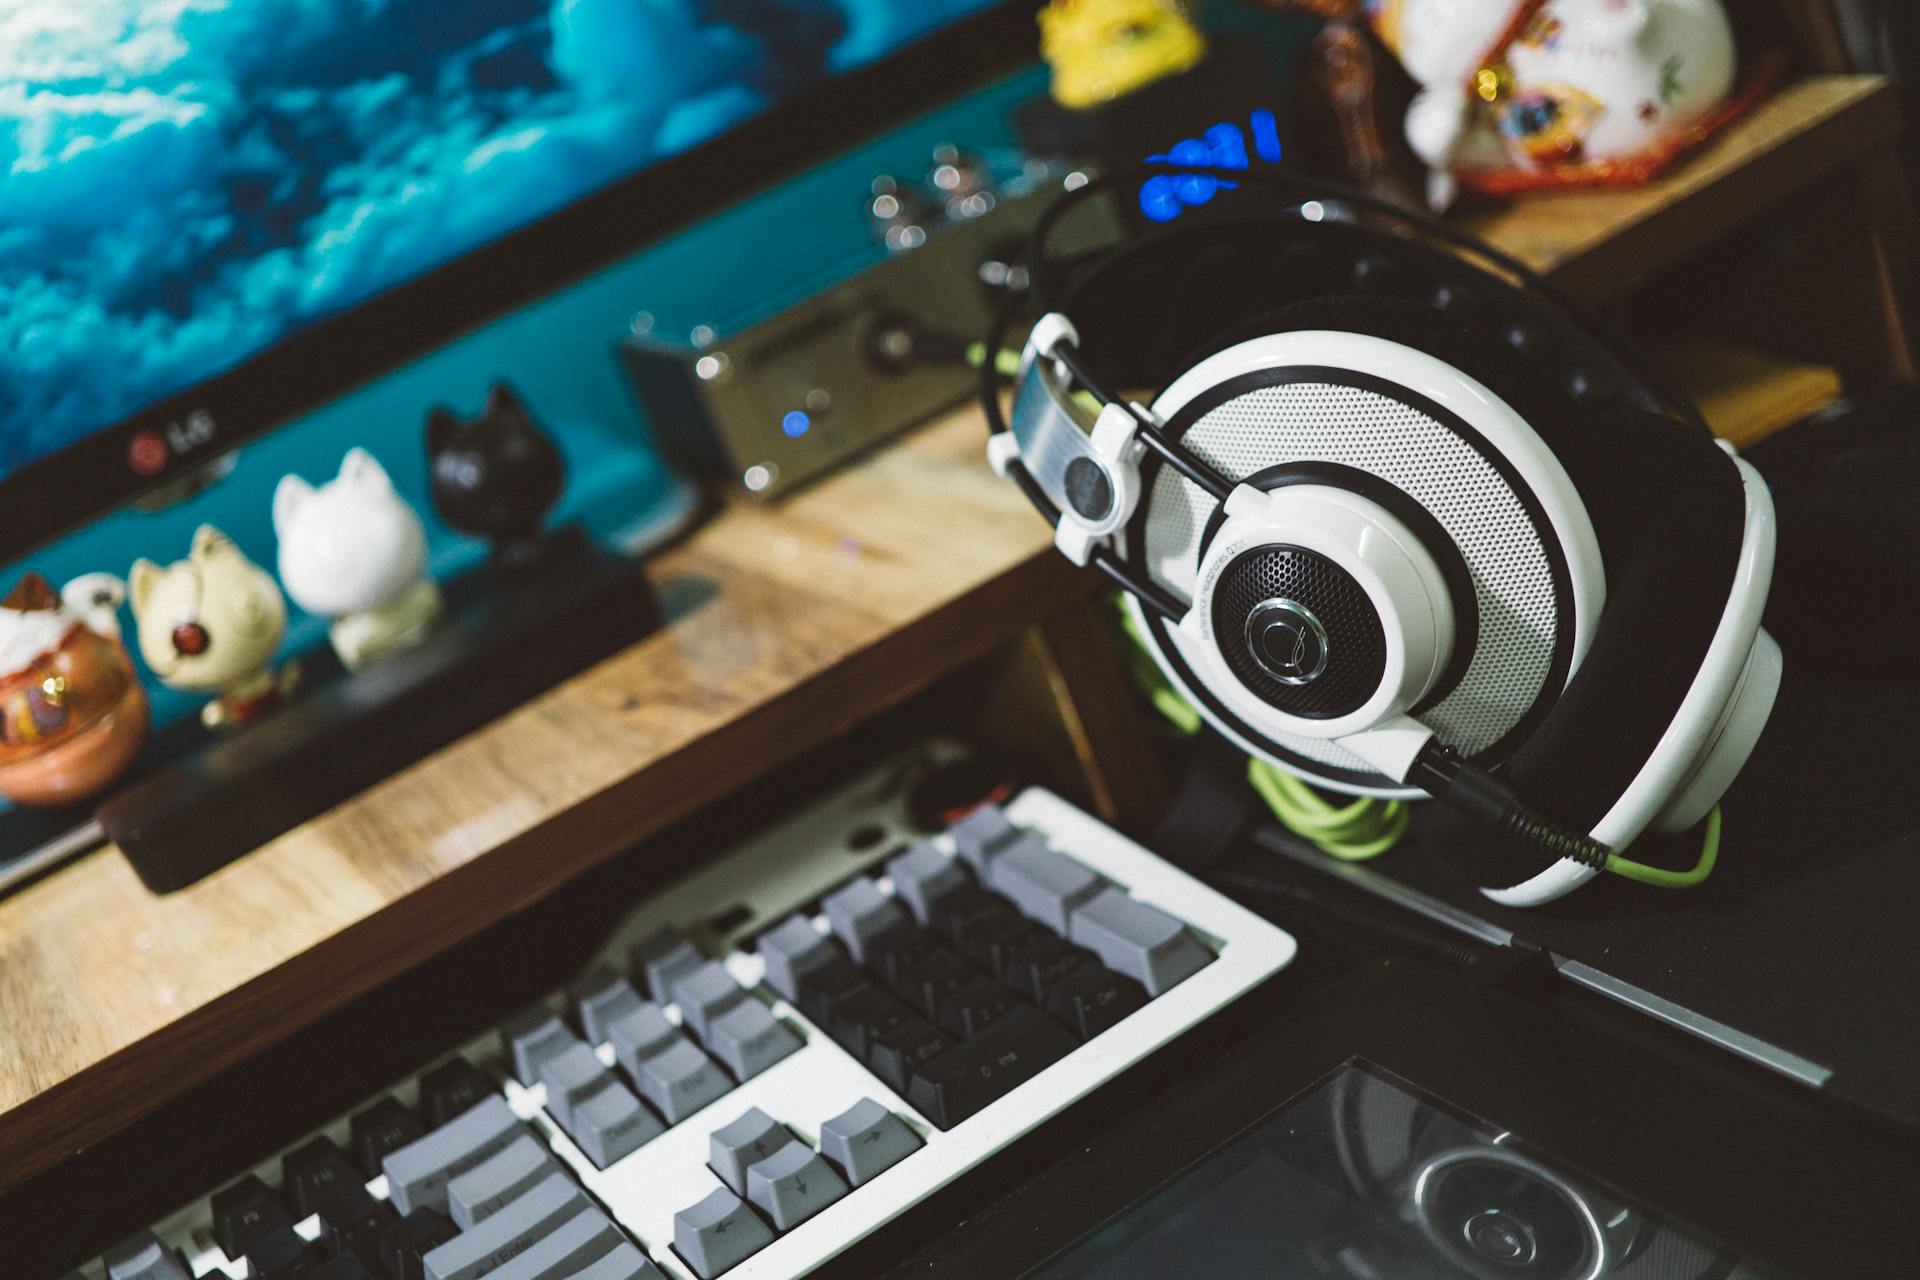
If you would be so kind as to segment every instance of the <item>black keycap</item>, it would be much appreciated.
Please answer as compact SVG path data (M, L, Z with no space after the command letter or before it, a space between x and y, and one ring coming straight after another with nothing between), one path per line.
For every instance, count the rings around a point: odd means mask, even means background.
M830 1027L837 1005L875 987L867 974L848 959L840 957L800 976L798 1007L809 1020L824 1028Z
M276 1229L257 1239L245 1253L250 1275L254 1280L303 1280L320 1260L294 1230L290 1226Z
M326 1219L337 1215L354 1216L375 1202L364 1188L365 1177L353 1168L339 1148L327 1137L320 1135L284 1157L282 1167L286 1193L296 1219L317 1213Z
M1001 972L1004 981L1027 999L1044 1006L1052 989L1060 982L1080 969L1098 962L1090 952L1072 945L1049 933L1009 952Z
M856 1058L864 1059L873 1040L914 1018L913 1010L900 1000L877 987L870 986L839 1004L827 1028L830 1036Z
M1021 916L1017 924L983 931L977 938L976 944L980 954L980 962L992 975L1002 975L1016 954L1032 946L1050 941L1058 942L1060 937L1044 926Z
M370 1179L382 1173L382 1161L386 1155L423 1136L426 1132L415 1116L393 1097L388 1096L353 1116L350 1123L351 1142L354 1156L362 1172Z
M307 1280L383 1280L382 1274L374 1269L375 1264L371 1264L351 1254L338 1256L321 1263L308 1274Z
M952 1128L1073 1050L1075 1039L1061 1026L1030 1006L1018 1006L986 1029L978 1038L964 1042L917 1069L908 1094L910 1103L940 1129Z
M295 1220L286 1207L256 1175L248 1176L212 1195L211 1202L215 1238L229 1260L237 1261L258 1243L267 1239L278 1231L291 1228Z
M457 1057L421 1076L420 1081L421 1099L420 1108L429 1128L436 1128L459 1115L497 1091L497 1086L491 1078L461 1057Z
M393 1209L366 1193L363 1177L329 1139L321 1135L286 1156L282 1162L286 1188L296 1219L318 1213L323 1225L322 1243L329 1257L352 1253L370 1268L379 1266L379 1236L394 1219Z
M386 1229L398 1219L392 1206L380 1201L371 1201L364 1212L354 1217L322 1218L321 1246L327 1257L347 1255L355 1256L371 1270L377 1270L380 1264L380 1244Z
M455 1224L434 1209L422 1206L390 1225L381 1239L381 1260L391 1280L423 1280L424 1270L422 1259L429 1251L460 1233Z
M1146 991L1136 982L1097 965L1089 965L1078 970L1054 986L1046 1000L1047 1013L1065 1023L1082 1041L1098 1035L1147 1003Z
M932 919L935 928L951 940L964 954L973 955L976 941L984 933L1002 933L1009 925L1027 923L1015 907L975 883L956 890L942 899Z
M1026 1007L1002 985L981 974L950 997L940 1012L939 1021L943 1029L962 1039L972 1039L1016 1008Z
M920 1065L937 1057L953 1046L953 1040L924 1019L913 1018L871 1039L866 1056L868 1068L898 1094L905 1095L915 1071Z
M913 947L910 953L889 963L889 982L895 993L925 1016L935 1019L954 995L979 974L958 952L947 948L930 946Z

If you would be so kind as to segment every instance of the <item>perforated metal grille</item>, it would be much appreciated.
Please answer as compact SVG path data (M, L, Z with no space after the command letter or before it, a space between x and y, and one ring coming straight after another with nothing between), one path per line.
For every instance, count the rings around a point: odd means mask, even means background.
M1372 390L1313 381L1252 389L1209 410L1184 434L1183 443L1211 466L1236 480L1273 465L1299 461L1329 461L1372 472L1405 491L1429 510L1457 544L1471 574L1479 608L1480 638L1476 654L1456 690L1422 716L1443 738L1470 755L1492 745L1514 726L1537 697L1551 667L1558 617L1549 558L1521 502L1495 468L1466 442L1419 409ZM1178 594L1190 599L1195 585L1198 542L1214 503L1204 492L1169 468L1162 469L1151 493L1145 552L1151 574ZM1372 772L1360 759L1326 741L1277 734L1275 739L1304 757L1342 768Z
M1230 668L1245 685L1274 707L1299 716L1320 719L1345 715L1361 707L1379 686L1385 667L1385 640L1380 618L1362 587L1350 574L1324 557L1297 547L1257 548L1242 554L1224 569L1213 596L1213 625ZM1247 619L1260 604L1273 599L1291 600L1311 611L1327 633L1325 666L1318 676L1305 684L1286 684L1267 674L1245 640Z

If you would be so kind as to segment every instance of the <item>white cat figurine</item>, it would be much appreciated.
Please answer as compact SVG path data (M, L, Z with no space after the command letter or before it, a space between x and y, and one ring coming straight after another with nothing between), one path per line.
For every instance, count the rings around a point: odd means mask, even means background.
M1737 73L1734 35L1722 0L1366 0L1370 21L1420 87L1407 113L1406 132L1411 148L1430 169L1429 196L1435 208L1445 209L1461 181L1499 193L1651 178L1720 122Z
M442 610L441 592L423 572L426 548L423 526L414 510L396 493L382 465L363 448L350 449L336 478L316 488L291 473L281 479L274 495L273 520L279 543L277 567L288 596L307 612L334 619L329 638L347 669L358 670L385 655L416 643L427 635Z

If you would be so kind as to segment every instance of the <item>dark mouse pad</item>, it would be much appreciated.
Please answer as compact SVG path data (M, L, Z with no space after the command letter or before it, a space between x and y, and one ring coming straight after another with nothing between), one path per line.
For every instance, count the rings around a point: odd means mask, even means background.
M1723 836L1717 870L1695 890L1660 890L1604 875L1555 904L1526 911L1502 908L1487 900L1411 842L1374 865L1379 871L1567 958L1759 1039L1832 1072L1824 1088L1901 1123L1920 1125L1920 843L1913 726L1920 721L1920 675L1897 682L1847 682L1843 657L1788 650L1780 701L1751 761L1723 802ZM1647 859L1682 866L1692 848L1637 846Z

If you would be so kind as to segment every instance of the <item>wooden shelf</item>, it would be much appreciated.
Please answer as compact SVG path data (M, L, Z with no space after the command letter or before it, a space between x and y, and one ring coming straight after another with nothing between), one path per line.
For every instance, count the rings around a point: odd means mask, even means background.
M987 470L979 415L970 409L949 416L771 509L729 509L652 565L667 621L662 631L188 889L162 898L149 894L114 849L100 850L0 903L0 1191L547 893L567 879L1012 638L1094 584L1052 551L1049 532L1018 492Z
M1503 205L1464 210L1462 224L1578 296L1597 303L1623 295L1649 276L1681 262L1732 229L1813 184L1890 147L1902 128L1896 94L1886 77L1870 75L1816 75L1785 86L1659 181L1635 186L1534 194Z
M1659 345L1662 361L1680 388L1698 405L1715 435L1744 450L1828 405L1843 393L1843 382L1837 370L1817 363L1785 359L1738 344L1692 337Z

